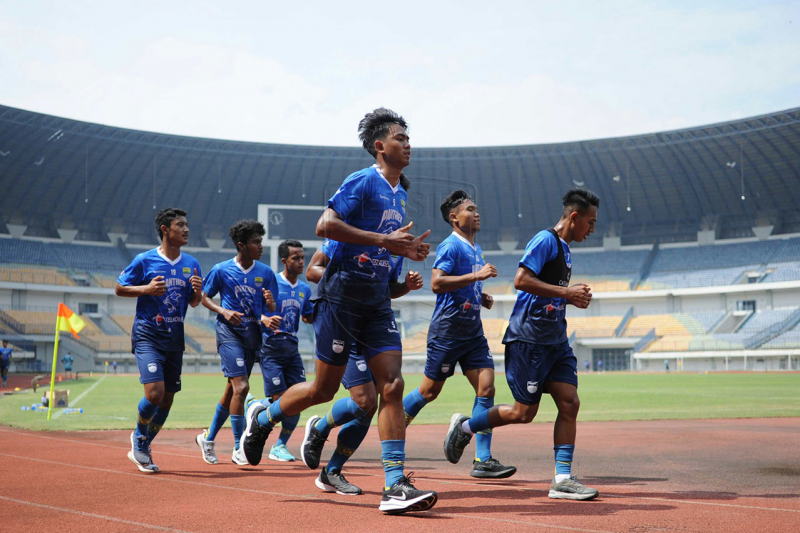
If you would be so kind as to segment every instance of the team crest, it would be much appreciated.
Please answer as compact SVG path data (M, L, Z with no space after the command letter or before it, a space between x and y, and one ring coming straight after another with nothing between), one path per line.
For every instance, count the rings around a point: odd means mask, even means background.
M277 377L273 377L272 380L273 384L277 386L278 384L279 386L280 382L281 382L280 377L275 376Z
M263 278L261 277L256 277L254 281L256 286L260 288L263 284Z
M451 367L451 365L449 364L443 364L441 368L442 372L444 373L448 373Z
M299 294L299 298L302 299L304 298L304 292L300 292Z
M333 341L332 348L335 353L342 353L342 352L344 348L344 343L342 340L338 340L334 339Z
M367 371L367 365L365 361L363 360L358 360L357 363L357 367L359 371L363 372Z
M537 392L538 388L538 382L531 381L527 381L527 391L532 394Z
M156 363L149 363L147 367L150 372L152 373L156 373L158 368Z
M236 362L237 366L242 367L246 366L245 365L245 362L243 358L236 358Z
M191 269L188 267L183 267L182 272L184 278L189 278L191 275Z

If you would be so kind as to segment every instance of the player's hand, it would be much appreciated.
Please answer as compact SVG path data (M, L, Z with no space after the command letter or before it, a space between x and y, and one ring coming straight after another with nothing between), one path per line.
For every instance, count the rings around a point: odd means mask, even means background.
M423 286L423 279L420 273L416 271L409 271L405 278L405 283L410 291L421 289Z
M497 277L497 268L493 265L487 262L476 274L476 280L483 281L492 277Z
M424 261L430 253L430 243L422 242L431 234L431 230L427 230L427 231L414 239L410 250L406 257L415 261Z
M482 293L481 298L481 305L487 309L491 309L493 305L494 301L494 300L492 296L486 293Z
M282 319L281 315L275 315L268 317L262 315L261 323L268 329L275 330L280 327Z
M382 247L386 248L395 255L407 256L415 240L414 236L408 233L412 226L413 228L413 222L384 236L383 240Z
M164 276L155 276L147 286L146 290L146 294L154 296L160 296L166 294L166 285Z
M271 306L275 303L274 298L271 292L272 291L270 291L266 289L262 289L263 296L266 302L267 306Z
M236 326L240 325L243 314L239 312L227 309L224 309L222 314L226 321L230 323L231 325Z
M566 297L569 303L579 308L584 309L588 308L592 298L591 290L588 285L581 283L568 287Z
M198 269L194 268L193 275L189 280L192 286L193 291L196 293L202 293L202 284L203 282L202 278L197 275L197 270Z

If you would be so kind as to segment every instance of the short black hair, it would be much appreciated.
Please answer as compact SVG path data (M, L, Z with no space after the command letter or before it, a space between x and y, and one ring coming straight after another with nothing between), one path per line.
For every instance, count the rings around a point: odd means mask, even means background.
M246 244L249 239L254 235L264 236L266 232L262 223L258 221L250 219L245 220L241 220L237 222L229 228L229 235L238 251L238 243L240 242Z
M359 138L362 142L363 147L375 158L377 158L377 153L374 146L376 140L384 139L388 134L392 124L397 124L407 130L408 125L404 118L391 110L381 107L365 115L359 123L358 129L359 133Z
M297 240L285 240L279 244L278 250L279 258L282 259L288 259L290 253L289 249L293 247L296 248L304 248L301 242Z
M171 208L166 208L159 211L155 218L155 224L160 239L163 239L161 227L162 226L170 227L173 220L179 217L186 217L187 212L179 208L169 207Z
M583 188L572 188L563 196L562 201L563 207L564 205L563 215L567 215L573 211L583 211L592 206L599 209L600 201L598 196L590 190Z
M448 225L448 226L452 226L449 216L453 210L466 201L472 201L472 199L466 191L462 190L455 190L449 194L441 204L440 208L443 218Z

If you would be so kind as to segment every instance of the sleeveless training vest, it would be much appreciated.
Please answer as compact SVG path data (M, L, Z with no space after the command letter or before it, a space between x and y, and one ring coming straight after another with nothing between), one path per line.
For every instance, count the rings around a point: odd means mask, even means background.
M558 256L552 261L545 263L537 278L548 284L568 287L571 277L571 267L567 265L563 249L562 243L560 238L554 229L551 228L547 230L555 237L558 247Z

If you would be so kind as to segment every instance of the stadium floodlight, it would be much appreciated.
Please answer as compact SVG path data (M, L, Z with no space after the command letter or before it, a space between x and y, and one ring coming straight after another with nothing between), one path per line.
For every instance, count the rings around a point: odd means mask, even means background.
M612 179L613 181L618 182L621 180L621 176L620 175L616 175L612 177Z
M735 168L736 164L736 161L731 161L726 163L726 166L731 168Z

